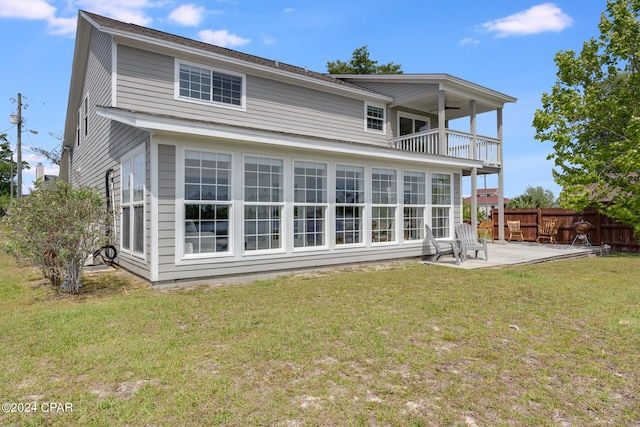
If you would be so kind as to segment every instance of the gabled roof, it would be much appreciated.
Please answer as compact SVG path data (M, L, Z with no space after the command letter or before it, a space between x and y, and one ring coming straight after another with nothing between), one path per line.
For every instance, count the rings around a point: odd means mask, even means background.
M312 71L280 62L276 60L271 60L210 44L137 25L123 22L89 12L80 10L78 14L77 28L65 125L64 145L70 148L73 144L75 128L76 112L82 103L82 88L84 83L86 62L89 54L89 42L93 28L111 35L115 38L157 46L160 50L169 48L187 53L208 57L250 68L258 72L271 74L276 78L293 80L302 85L320 85L322 90L337 91L343 95L364 99L372 99L388 103L392 102L393 98L362 86L339 79L333 76Z
M148 42L165 45L172 45L178 48L198 50L202 53L226 58L270 69L274 72L282 72L291 73L302 77L314 79L345 88L375 95L385 96L372 90L337 78L332 75L315 72L304 68L291 65L275 60L271 60L215 45L141 26L135 24L122 22L86 11L80 11L79 15L90 22L101 31L114 35L125 36L131 38L143 39Z

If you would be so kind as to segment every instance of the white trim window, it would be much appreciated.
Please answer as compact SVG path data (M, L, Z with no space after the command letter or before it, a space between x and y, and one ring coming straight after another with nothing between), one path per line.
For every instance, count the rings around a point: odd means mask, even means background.
M410 241L413 240L422 240L424 237L424 215L426 207L426 194L425 173L414 171L404 171L404 240Z
M81 137L81 123L82 125L81 116L81 109L79 109L77 113L77 117L76 134L76 145L80 147Z
M294 203L293 207L294 213L294 248L325 246L326 234L327 188L327 163L322 163L299 161L294 161Z
M140 256L144 255L145 228L144 224L145 198L146 164L144 151L140 150L133 153L129 156L122 159L121 165L121 250L126 253L129 253Z
M230 247L231 190L231 155L216 153L186 150L184 161L184 255L197 254L229 253Z
M243 74L233 72L191 63L184 61L176 61L176 98L186 100L244 110L245 106L246 76Z
M364 110L365 116L365 131L380 133L386 133L386 122L385 107L380 105L372 104L365 102Z
M83 109L84 127L84 134L85 138L88 134L89 128L89 114L88 110L89 100L88 94L85 98L84 103Z
M436 173L432 173L432 182L431 186L432 200L432 230L435 238L451 238L451 233L452 189L452 180L450 174Z
M393 169L372 168L371 173L372 179L371 183L372 201L372 213L371 218L372 240L374 243L379 242L396 242L397 186L397 171Z
M284 165L282 159L247 156L244 160L244 247L245 251L257 251L282 249L282 215L284 203L283 197Z
M402 112L398 112L398 135L401 136L416 133L422 132L426 131L430 129L430 118L413 114Z
M363 242L363 236L362 229L365 204L364 167L347 165L336 165L335 173L336 183L336 218L336 231L335 241L336 245L358 244Z
M85 141L88 135L89 125L89 116L88 118L89 110L89 96L88 94L83 97L82 102L79 108L77 113L76 134L76 143L79 147L81 143Z

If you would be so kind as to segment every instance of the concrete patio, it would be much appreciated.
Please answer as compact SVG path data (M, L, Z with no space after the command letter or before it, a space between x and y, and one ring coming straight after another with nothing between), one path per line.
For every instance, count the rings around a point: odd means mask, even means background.
M448 255L442 256L437 262L433 262L429 259L422 262L429 264L447 266L469 270L474 269L496 267L504 265L514 265L531 264L563 259L567 259L601 255L608 253L608 249L602 247L578 245L573 246L560 244L542 244L534 242L502 242L488 243L488 261L485 260L483 251L479 251L477 259L473 251L469 251L467 260L457 265L453 256Z

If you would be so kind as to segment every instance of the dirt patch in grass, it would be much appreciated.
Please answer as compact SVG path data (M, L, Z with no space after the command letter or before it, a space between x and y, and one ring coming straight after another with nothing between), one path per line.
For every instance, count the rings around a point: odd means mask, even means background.
M138 379L140 380L129 381L117 383L110 386L107 386L101 383L90 388L89 392L99 398L104 399L112 396L118 399L129 399L145 385L159 386L160 382L156 380Z

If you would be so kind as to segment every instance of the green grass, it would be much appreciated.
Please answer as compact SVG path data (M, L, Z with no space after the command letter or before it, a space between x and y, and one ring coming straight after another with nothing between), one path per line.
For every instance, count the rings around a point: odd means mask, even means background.
M640 284L640 257L620 255L478 271L468 271L417 263L402 263L301 274L248 284L163 291L154 290L121 274L85 275L82 294L74 297L53 291L32 268L18 267L5 255L0 255L0 401L5 402L37 402L37 413L0 413L0 425L102 426L251 425L296 426L396 426L527 425L608 426L634 425L640 417ZM41 411L43 402L71 403L73 411L54 413Z

